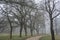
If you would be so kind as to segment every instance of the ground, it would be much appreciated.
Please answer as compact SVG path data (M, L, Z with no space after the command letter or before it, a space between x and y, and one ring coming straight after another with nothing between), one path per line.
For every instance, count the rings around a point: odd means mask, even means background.
M51 40L51 36L43 36L45 37L41 37L39 40ZM55 39L58 40L60 40L60 35L55 35Z
M41 36L34 36L36 37L32 37L25 40L39 40L39 38L43 37Z

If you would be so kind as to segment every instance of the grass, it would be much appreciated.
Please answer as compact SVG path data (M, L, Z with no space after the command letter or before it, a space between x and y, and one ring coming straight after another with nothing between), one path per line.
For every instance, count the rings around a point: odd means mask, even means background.
M51 36L45 36L39 39L40 40L51 40ZM55 38L56 40L60 40L60 36L55 36Z
M13 35L12 39L11 40L25 40L27 38L31 36L26 36L28 37L24 36L20 37L17 35ZM0 33L0 40L10 40L10 36L9 38L9 35L4 35L6 34L1 35Z
M38 36L36 35L32 36L30 35L26 36L22 35L22 37L19 37L19 35L15 34L14 33L11 40L24 40L31 37ZM0 40L10 40L10 35L8 34L0 34Z

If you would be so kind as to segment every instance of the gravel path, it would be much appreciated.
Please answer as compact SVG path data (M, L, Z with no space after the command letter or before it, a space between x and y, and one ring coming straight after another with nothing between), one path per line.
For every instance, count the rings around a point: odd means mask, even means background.
M32 37L25 40L39 40L40 37L43 37L41 36L35 36L37 37Z

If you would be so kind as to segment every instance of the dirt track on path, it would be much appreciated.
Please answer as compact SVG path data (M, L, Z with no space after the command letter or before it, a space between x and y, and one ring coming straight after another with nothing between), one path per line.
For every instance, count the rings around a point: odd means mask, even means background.
M32 37L25 40L39 40L40 37L43 37L41 36L34 36L36 37Z

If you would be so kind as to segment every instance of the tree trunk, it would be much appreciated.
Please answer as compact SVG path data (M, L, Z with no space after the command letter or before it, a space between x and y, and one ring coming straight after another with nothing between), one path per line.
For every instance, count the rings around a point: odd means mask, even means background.
M10 39L12 39L12 25L8 15L7 13L7 18L10 25Z
M32 26L32 19L30 25L30 32L32 37L33 35L33 26L32 28L33 24Z
M8 20L10 25L10 39L12 39L12 25L10 20Z
M20 27L20 37L22 37L22 29L24 28Z
M53 26L53 22L52 15L50 15L50 26L51 34L52 40L55 40L55 38Z
M31 35L32 37L33 35L33 29L32 28L30 29Z
M20 37L22 37L22 34L23 26L21 22L20 29Z
M26 26L24 26L25 34L26 37L27 35L27 30Z
M20 37L22 37L22 33L23 27L23 23L22 16L20 22L19 20L20 24Z
M37 35L39 35L39 30L37 28Z
M10 29L10 39L12 39L12 26L10 25L11 26Z
M36 32L37 30L37 35L39 35L39 27L37 27Z

